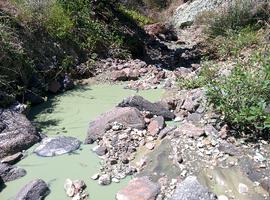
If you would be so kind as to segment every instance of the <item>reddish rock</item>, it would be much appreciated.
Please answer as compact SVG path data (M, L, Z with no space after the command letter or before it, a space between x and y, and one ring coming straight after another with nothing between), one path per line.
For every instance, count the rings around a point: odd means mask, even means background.
M150 181L148 177L143 177L139 178L136 178L130 181L128 185L120 191L118 192L116 196L116 200L155 200L160 191L160 186L157 184Z
M204 128L199 127L194 125L194 124L186 122L187 123L182 124L179 129L179 130L181 133L193 138L197 138L205 134Z
M166 31L166 26L164 24L158 23L154 23L156 24L152 24L144 26L144 31L145 29L146 33L152 36L156 36L160 34L164 34L167 30Z
M159 131L164 128L165 122L163 117L161 116L157 116L159 117L154 118L150 123L148 126L148 131L151 136L155 136L159 134L157 133L161 132Z
M116 71L112 72L111 80L112 79L114 81L125 81L129 78L127 78L127 73L126 75L125 71L121 71L123 70L119 71Z

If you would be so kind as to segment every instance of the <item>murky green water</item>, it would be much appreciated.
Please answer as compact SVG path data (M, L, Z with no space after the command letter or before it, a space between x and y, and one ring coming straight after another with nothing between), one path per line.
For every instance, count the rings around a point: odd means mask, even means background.
M124 98L131 95L135 94L135 91L127 90L123 89L123 86L117 85L112 86L106 85L97 85L99 86L85 87L70 91L49 100L45 103L39 106L33 108L30 114L36 126L41 128L43 132L49 135L66 135L76 137L83 141L86 136L88 122L100 114L112 108ZM119 184L114 183L109 186L99 186L96 181L91 180L90 177L98 171L99 167L99 158L91 151L92 145L83 145L80 150L70 155L66 155L50 158L45 158L39 157L32 153L33 149L28 150L28 157L23 160L17 165L27 170L27 176L13 182L7 183L7 187L0 193L0 200L8 200L13 198L23 185L36 178L41 178L50 184L51 193L45 200L64 200L68 199L64 191L63 186L66 178L75 179L81 179L85 181L87 185L87 189L90 195L90 200L113 200L116 192L126 184L130 178L123 180ZM160 99L162 94L162 90L149 90L139 92L140 95L151 101L155 101Z

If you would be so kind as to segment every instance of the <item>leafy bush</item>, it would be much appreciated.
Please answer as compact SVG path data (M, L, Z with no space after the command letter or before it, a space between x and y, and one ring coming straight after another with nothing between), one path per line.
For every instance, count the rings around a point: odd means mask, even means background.
M233 127L240 131L244 131L247 133L257 132L258 133L265 133L270 130L270 114L266 112L266 108L270 103L270 51L269 50L265 53L255 53L247 62L238 64L233 70L229 77L225 77L212 81L208 88L208 93L209 101L214 104L217 110L224 114L226 122Z

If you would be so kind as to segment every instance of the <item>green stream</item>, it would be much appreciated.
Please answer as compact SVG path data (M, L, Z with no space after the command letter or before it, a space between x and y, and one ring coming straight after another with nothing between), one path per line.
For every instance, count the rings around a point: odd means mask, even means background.
M30 117L33 121L36 127L39 127L42 131L48 135L61 135L74 136L82 141L86 138L87 127L88 123L100 114L109 110L119 103L125 97L135 94L137 92L130 90L126 90L120 85L97 85L82 87L51 98L46 103L32 108L30 112ZM7 183L7 187L0 193L0 200L7 200L12 199L23 186L33 179L40 178L49 183L51 191L50 195L45 200L68 200L63 187L65 181L68 177L73 180L78 179L84 180L87 185L87 189L90 195L90 200L113 200L117 191L127 184L130 178L125 179L118 183L114 183L108 186L101 186L95 181L91 180L91 176L99 171L99 163L100 159L91 151L92 145L82 145L81 149L71 154L49 158L39 157L32 153L34 147L27 151L28 156L16 165L23 168L27 171L27 175L20 179ZM145 91L140 91L138 94L151 101L156 101L160 99L162 94L162 90L149 90Z

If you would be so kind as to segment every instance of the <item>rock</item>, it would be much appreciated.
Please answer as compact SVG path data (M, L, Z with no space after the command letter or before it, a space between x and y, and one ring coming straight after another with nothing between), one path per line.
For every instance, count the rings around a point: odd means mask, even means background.
M223 152L229 155L234 156L240 156L241 154L241 153L237 148L236 146L232 144L225 141L222 141L219 145L218 150Z
M147 143L146 143L145 147L150 150L153 150L155 146L155 144L151 142Z
M24 100L25 102L29 102L33 105L35 105L40 104L44 102L44 99L39 95L31 91L26 91L28 92L25 92L24 96Z
M129 182L127 186L121 190L116 194L116 200L155 200L160 191L160 186L157 184L150 181L148 177L142 177L140 178L135 178Z
M26 175L26 171L24 169L14 166L6 164L4 164L0 163L0 175L5 182L7 182L15 180L22 177Z
M97 140L97 139L102 137L105 133L106 132L106 128L109 124L114 122L118 122L122 124L126 127L128 127L135 128L140 130L144 128L145 127L145 123L144 118L140 112L135 108L123 108L117 107L106 113L102 114L94 120L95 121L90 122L88 130L87 137L85 141L86 144L90 144Z
M159 139L163 139L168 133L174 131L177 127L178 126L174 126L170 127L166 127L160 131L159 135Z
M248 192L248 188L247 185L246 185L242 183L241 182L238 186L238 192L241 194L247 193Z
M109 185L111 182L111 176L107 174L103 174L105 175L101 175L98 180L98 183L101 185Z
M119 104L117 105L120 107L134 107L141 111L149 111L151 114L159 116L163 116L166 120L171 120L175 118L175 115L167 109L163 107L158 103L152 103L149 101L140 96L132 96L125 99Z
M1 176L0 177L0 193L5 186L4 180L3 180Z
M81 180L77 180L73 181L69 179L68 179L65 181L64 188L66 192L67 196L72 197L73 197L72 200L87 200L89 196L89 194L85 191L86 187L86 186L85 182Z
M80 145L81 145L81 141L73 137L62 136L59 136L55 137L48 137L43 139L41 143L34 151L37 155L45 157L49 157L61 155L68 153L70 153L78 149L79 149Z
M94 174L91 178L91 179L96 180L100 177L99 173Z
M11 165L16 163L21 160L21 159L23 156L24 155L20 152L17 153L13 155L9 156L8 156L2 159L1 162L2 163L4 163L11 164Z
M37 179L32 181L26 185L19 191L14 200L43 200L50 192L50 191L47 184L43 180L39 179Z
M36 130L31 124L29 120L23 115L8 109L0 109L0 158L4 158L5 157L27 149L36 143L40 141L40 136Z
M193 176L188 176L183 182L179 183L178 184L175 191L173 195L169 200L199 200L197 199L204 200L215 200L218 198L214 195L216 194L211 193L207 188L203 186L198 182L197 178Z
M106 147L104 146L99 146L94 150L95 152L98 156L102 156L106 154L108 151Z
M182 106L182 108L190 112L194 112L199 106L199 104L190 97L191 98L187 98Z
M197 138L205 134L204 129L205 128L201 128L194 125L190 123L187 122L183 124L179 127L179 130L181 133L193 138Z
M214 0L216 1L210 0L195 0L193 1L189 1L186 3L178 7L173 17L173 23L177 28L186 26L191 25L197 16L204 11L214 10L222 6L222 4L227 3L225 2L230 2L233 0Z
M150 123L148 126L148 131L151 136L156 136L160 131L160 130L164 128L165 124L164 118L161 116L157 116L159 117L154 118Z
M193 113L189 115L187 119L187 120L196 124L198 124L200 121L202 117L201 114L195 113Z
M218 200L229 200L229 198L228 197L224 195L220 195L219 197L218 195Z
M112 178L112 182L117 183L121 182L120 181L120 180L116 178Z
M62 81L61 82L61 89L65 91L68 90L70 90L74 88L74 83L70 76L67 74L65 74Z
M260 181L261 186L268 192L269 195L270 193L270 178L267 177L261 180Z
M59 92L61 88L61 86L59 82L55 80L51 82L50 82L48 86L48 91L49 91L55 94Z

